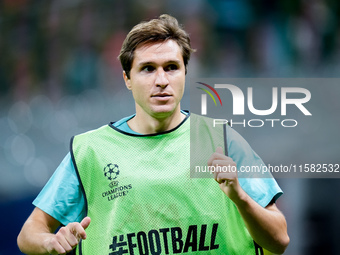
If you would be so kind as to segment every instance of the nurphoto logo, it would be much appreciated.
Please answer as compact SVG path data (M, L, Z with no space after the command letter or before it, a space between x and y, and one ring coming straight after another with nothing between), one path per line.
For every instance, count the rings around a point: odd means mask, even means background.
M218 105L215 98L215 95L220 103L221 108L223 106L221 96L223 96L223 101L232 101L232 116L245 116L245 109L250 113L257 116L264 116L267 118L245 119L241 121L236 121L232 119L214 119L214 126L217 125L228 123L232 126L235 125L240 125L246 127L261 127L267 124L271 125L273 128L276 124L280 123L282 127L296 127L298 123L297 119L286 118L282 119L274 118L270 118L273 113L277 114L279 112L280 116L287 116L287 106L295 108L295 111L298 110L305 116L312 116L312 114L305 105L307 103L311 100L311 93L308 89L300 87L272 87L270 97L261 95L261 98L256 98L254 94L255 87L246 87L246 95L239 86L232 84L225 84L219 83L211 85L201 82L197 82L205 87L196 87L202 91L200 103L201 107L200 112L201 115L208 115L208 111L216 111L216 108L212 109L208 109L208 105L207 94L212 99L216 107ZM255 100L260 101L272 102L270 106L264 109L259 109L253 105ZM224 112L230 112L229 108ZM267 91L271 89L268 86Z

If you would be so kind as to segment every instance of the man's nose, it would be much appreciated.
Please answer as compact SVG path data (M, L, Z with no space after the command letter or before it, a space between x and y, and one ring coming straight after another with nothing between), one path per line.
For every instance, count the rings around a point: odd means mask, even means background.
M162 69L158 69L160 70L157 70L156 74L156 78L155 82L156 86L162 87L166 87L169 83L169 80L168 80L166 72Z

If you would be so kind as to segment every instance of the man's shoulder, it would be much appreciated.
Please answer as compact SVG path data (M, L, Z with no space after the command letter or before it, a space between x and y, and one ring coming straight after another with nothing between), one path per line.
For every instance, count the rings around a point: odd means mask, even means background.
M191 127L193 128L196 127L200 127L205 126L205 127L210 129L211 130L215 130L227 127L227 129L231 128L226 120L218 119L217 119L210 117L200 115L193 113L191 113L190 118Z
M103 125L97 128L86 131L82 133L80 133L74 136L80 137L83 136L90 136L96 134L100 132L102 132L108 128L109 128L110 124L105 124L107 125Z

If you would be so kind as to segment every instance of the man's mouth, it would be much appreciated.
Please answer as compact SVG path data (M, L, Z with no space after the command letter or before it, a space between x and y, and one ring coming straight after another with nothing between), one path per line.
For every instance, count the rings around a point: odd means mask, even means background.
M165 93L156 93L158 94L154 94L150 97L164 98L171 97L171 94Z

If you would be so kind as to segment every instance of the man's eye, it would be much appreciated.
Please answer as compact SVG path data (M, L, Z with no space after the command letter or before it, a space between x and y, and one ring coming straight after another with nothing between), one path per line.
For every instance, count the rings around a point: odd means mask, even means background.
M178 68L178 66L174 64L172 64L168 65L166 68L165 67L166 71L171 71L179 69Z
M142 71L149 72L151 72L155 70L154 67L150 66L144 66L142 69Z

